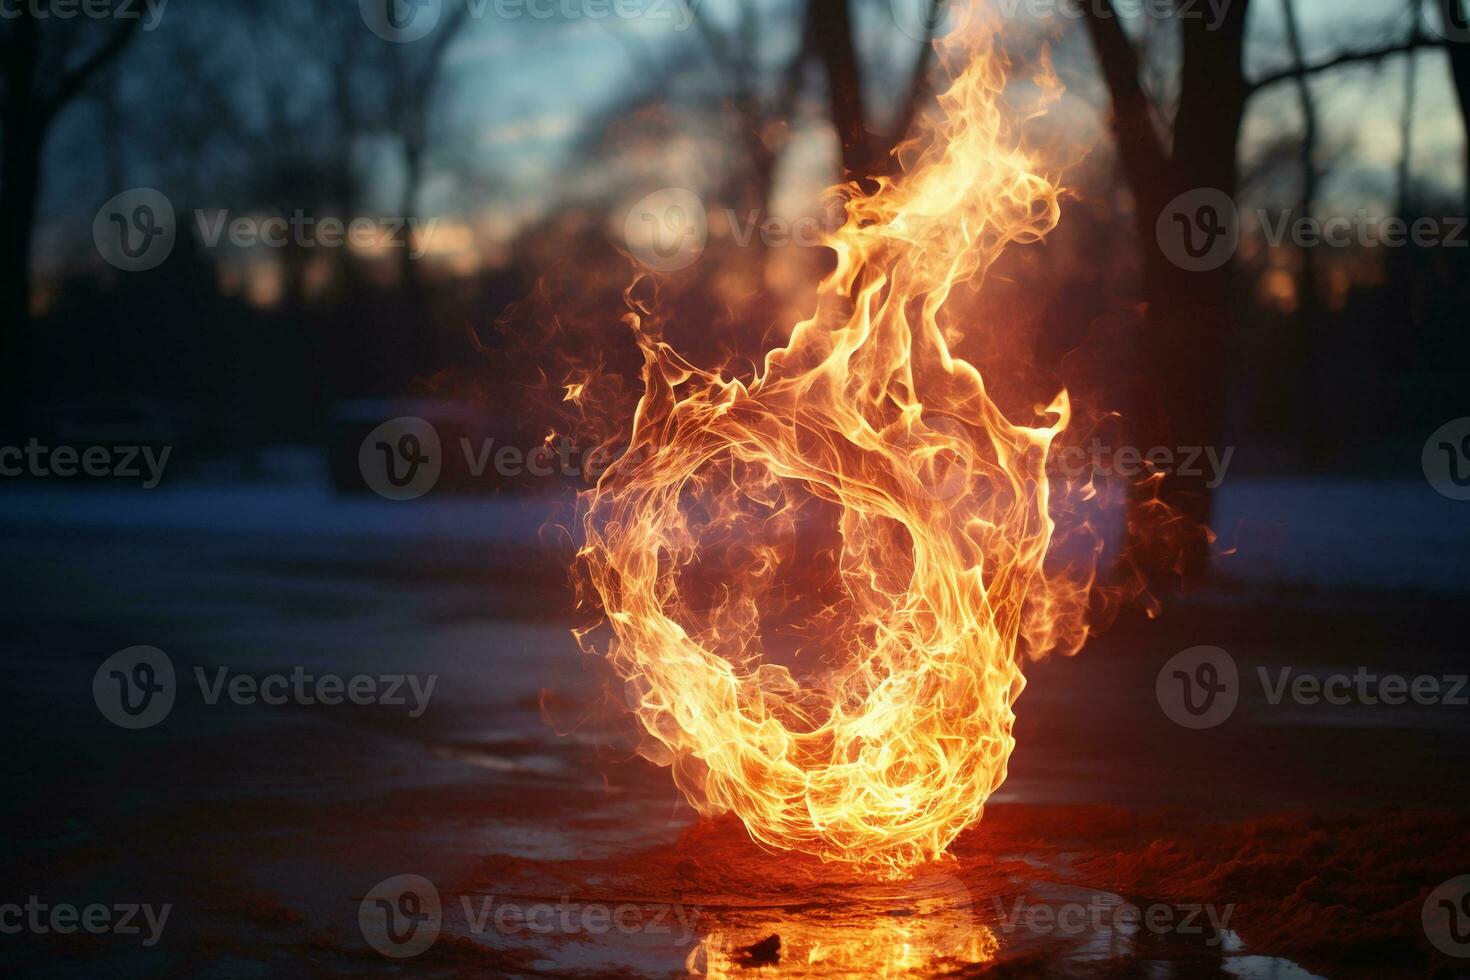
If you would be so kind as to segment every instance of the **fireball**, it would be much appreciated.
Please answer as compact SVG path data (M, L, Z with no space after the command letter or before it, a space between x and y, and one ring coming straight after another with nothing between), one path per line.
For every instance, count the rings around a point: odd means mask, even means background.
M646 309L628 315L643 351L643 386L625 454L581 498L579 570L604 616L606 643L578 636L613 665L643 734L642 755L671 769L679 790L702 814L734 813L760 844L808 853L880 876L899 876L943 853L1005 779L1024 658L1079 648L1092 567L1047 567L1056 526L1047 456L1072 415L1065 391L1024 420L1009 419L991 398L979 370L950 351L958 329L945 303L960 282L979 283L1005 247L1039 241L1059 221L1059 185L1026 152L1004 106L1005 61L984 36L919 139L901 149L907 170L895 178L843 188L846 222L824 242L836 253L836 269L818 285L814 311L744 379L697 367L664 342Z

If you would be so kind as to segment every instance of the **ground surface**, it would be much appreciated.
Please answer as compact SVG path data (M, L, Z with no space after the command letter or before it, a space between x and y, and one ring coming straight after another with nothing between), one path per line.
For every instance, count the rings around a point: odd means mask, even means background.
M502 975L755 976L1107 975L1292 977L1454 975L1457 962L1430 946L1419 917L1431 888L1470 869L1470 821L1466 817L1470 708L1449 706L1276 706L1248 683L1235 714L1219 727L1193 732L1168 721L1155 698L1155 676L1173 653L1203 643L1229 650L1245 676L1284 665L1316 674L1365 666L1417 675L1464 673L1465 519L1436 500L1357 545L1333 532L1404 489L1311 497L1312 489L1254 485L1221 504L1247 515L1278 510L1220 586L1170 602L1157 622L1127 619L1074 659L1034 665L1020 703L1010 779L949 860L895 885L855 881L806 860L757 850L734 821L698 822L661 771L619 749L617 720L598 708L599 678L568 638L561 571L536 548L539 504L472 498L393 504L294 485L182 488L128 496L24 487L0 494L0 536L17 572L6 585L3 644L5 832L0 901L169 904L161 936L0 935L0 970L34 976ZM415 719L402 706L208 704L194 668L266 675L300 666L310 673L437 675L429 707ZM92 696L93 673L110 653L140 643L164 649L179 671L179 696L167 719L143 731L123 731L103 719ZM431 882L442 903L438 940L413 958L385 957L371 947L359 913L381 880L410 873ZM578 729L559 736L547 714Z

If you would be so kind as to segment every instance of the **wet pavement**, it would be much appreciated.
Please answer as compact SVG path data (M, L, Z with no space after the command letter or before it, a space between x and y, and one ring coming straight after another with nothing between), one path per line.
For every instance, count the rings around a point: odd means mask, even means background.
M483 975L889 977L938 975L1228 977L1455 974L1426 940L1418 917L1428 889L1470 868L1465 811L1470 711L1460 706L1273 705L1268 684L1243 683L1236 713L1218 728L1192 732L1169 721L1155 697L1159 667L1178 651L1204 643L1228 650L1246 679L1282 666L1312 674L1413 662L1414 673L1465 671L1462 604L1452 590L1264 586L1247 574L1170 604L1158 622L1127 619L1078 656L1029 667L1008 781L950 858L897 883L865 882L803 858L757 849L734 820L698 821L662 771L632 756L625 719L606 702L603 672L572 644L564 572L538 542L543 502L468 497L401 505L296 487L168 488L125 505L98 493L11 491L0 497L0 537L19 572L7 585L4 644L5 903L170 909L160 930L64 931L57 919L0 939L0 968L15 976ZM166 718L131 731L104 718L92 684L106 657L141 644L165 653L178 691ZM380 694L399 676L399 696L359 705L319 680L371 678ZM300 677L311 697L267 703L268 677Z

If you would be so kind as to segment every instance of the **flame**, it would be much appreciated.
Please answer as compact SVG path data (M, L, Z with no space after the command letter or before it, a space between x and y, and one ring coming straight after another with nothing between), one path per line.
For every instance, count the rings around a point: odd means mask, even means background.
M1059 221L1059 185L1039 172L1002 108L1006 63L987 34L947 93L925 136L900 149L904 175L844 189L846 222L826 239L837 267L818 287L815 312L745 380L696 367L662 340L657 314L634 301L628 318L644 354L643 391L626 453L582 496L580 572L604 618L604 643L579 630L584 647L609 658L645 735L641 753L672 770L677 786L702 814L737 814L754 840L892 878L940 855L1005 779L1023 656L1079 648L1092 567L1047 568L1056 527L1046 465L1053 442L1072 416L1068 395L1060 392L1029 426L1009 420L992 399L977 368L952 353L946 302L956 284L981 279L1007 245L1038 242ZM826 528L831 546L797 557ZM796 590L782 577L806 577Z

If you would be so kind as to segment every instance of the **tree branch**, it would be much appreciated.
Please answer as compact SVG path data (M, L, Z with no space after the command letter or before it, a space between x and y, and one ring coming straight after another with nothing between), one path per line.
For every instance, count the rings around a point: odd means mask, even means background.
M1249 93L1254 94L1268 87L1282 82L1322 73L1350 65L1381 61L1386 58L1409 53L1423 49L1433 49L1448 48L1448 42L1436 38L1417 37L1404 42L1377 49L1344 53L1328 60L1314 64L1284 69L1264 75L1249 84Z
M930 13L926 23L926 35L918 53L911 76L906 99L900 110L888 142L890 149L906 138L918 115L920 106L930 94L929 71L933 61L934 47L934 34L939 18L941 5L946 0L931 0Z
M1131 184L1140 191L1150 188L1167 172L1168 157L1154 127L1152 102L1142 86L1138 55L1123 28L1111 0L1100 0L1100 3L1081 3L1080 8L1084 13L1092 44L1112 100L1111 128Z
M841 143L843 168L848 179L864 178L874 161L871 138L868 132L861 75L856 53L850 0L809 0L808 10L810 34L815 54L825 66L832 119Z
M41 112L44 117L50 117L75 96L94 74L123 51L132 38L142 19L123 21L102 45L73 70L64 74L55 92L43 102Z

